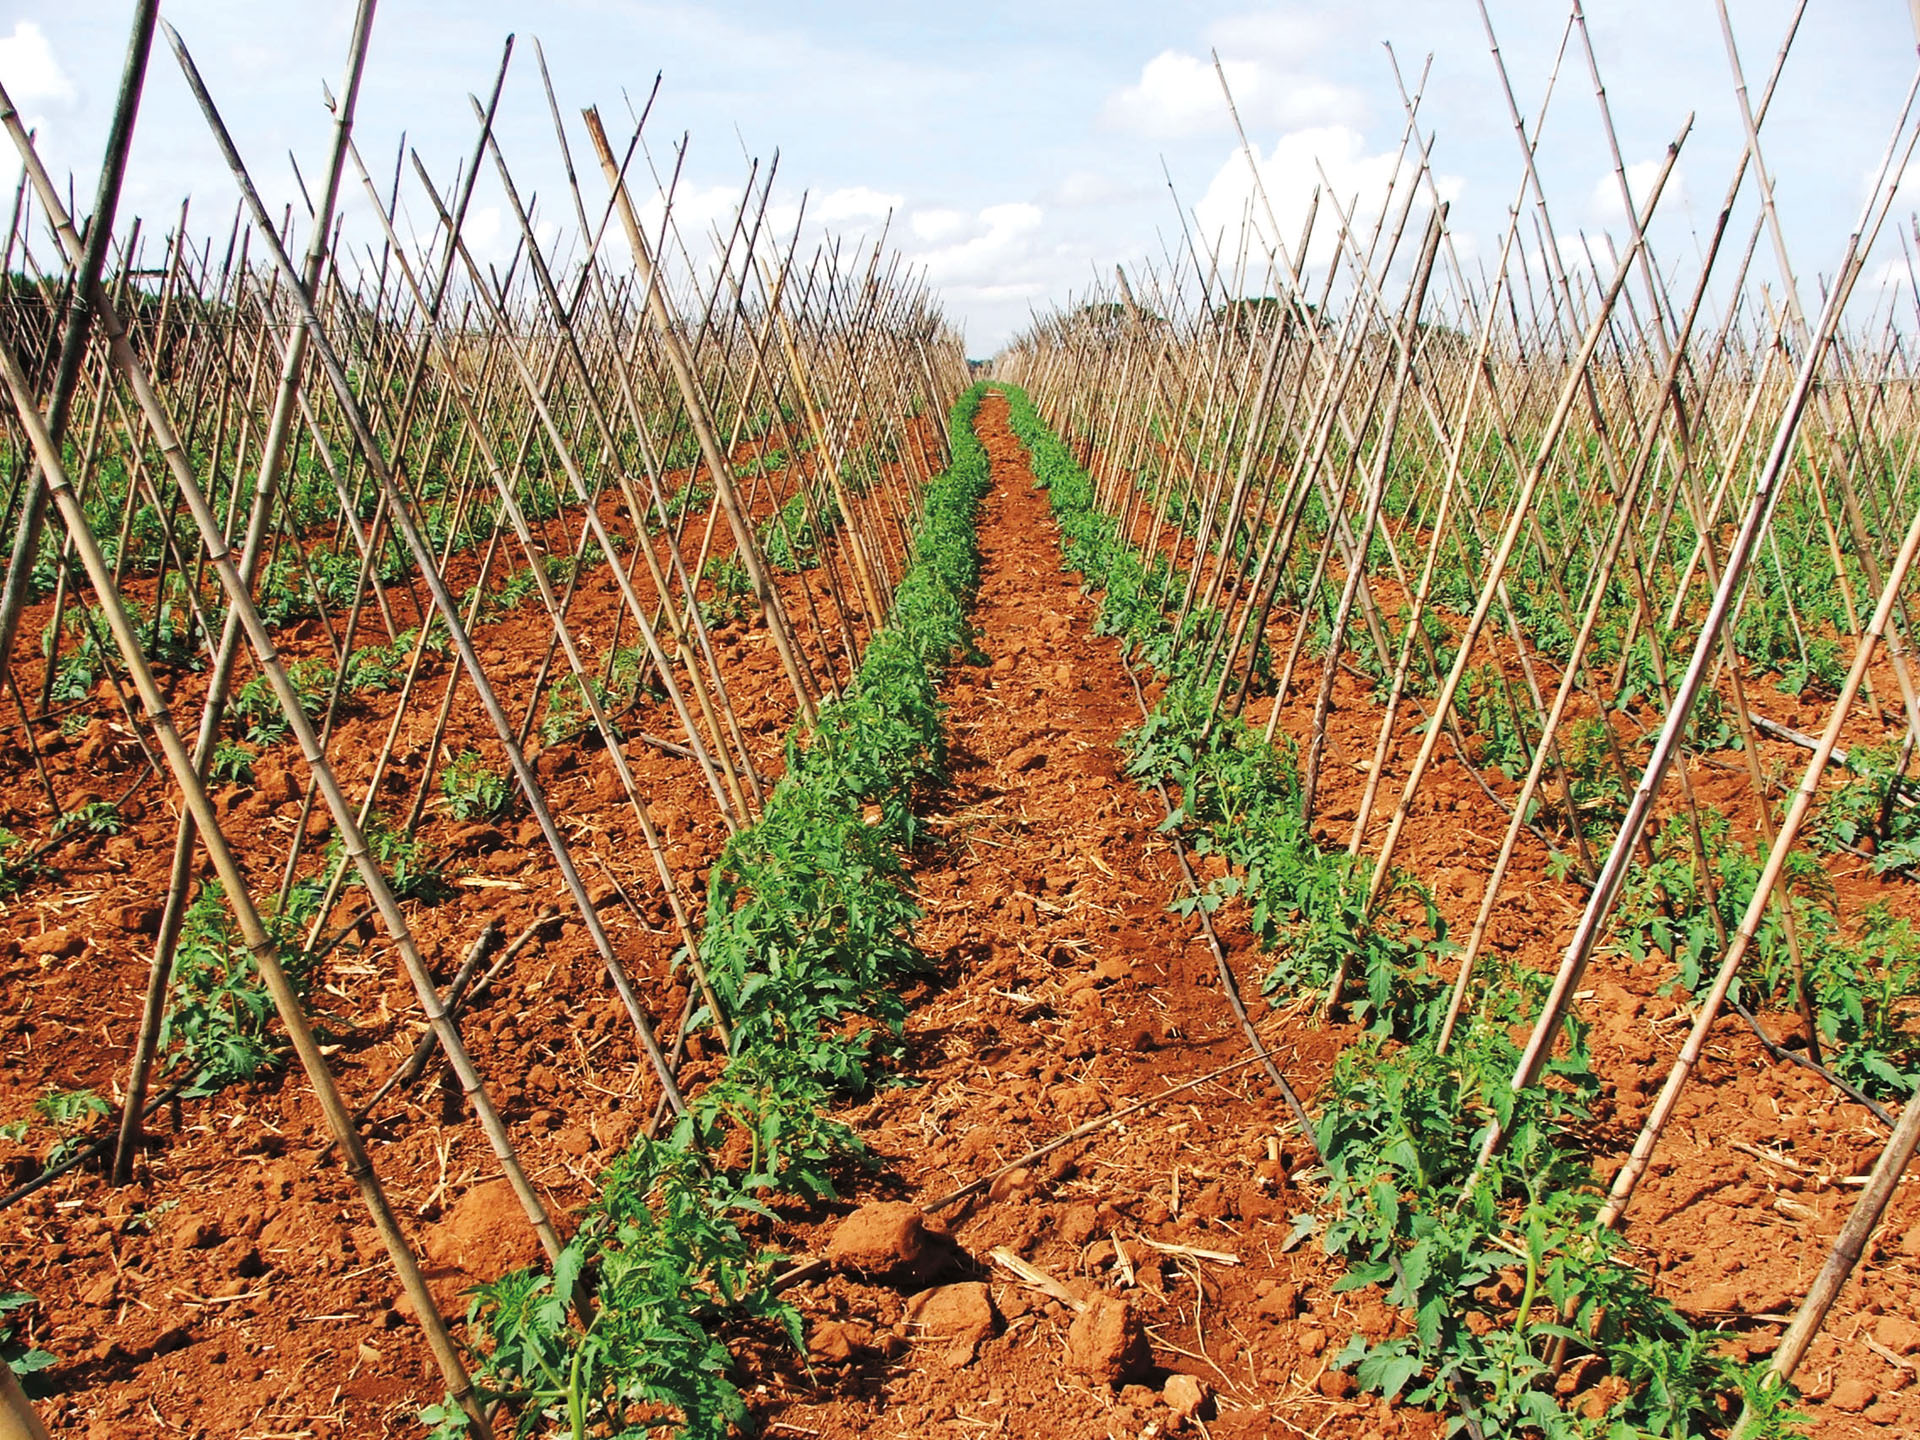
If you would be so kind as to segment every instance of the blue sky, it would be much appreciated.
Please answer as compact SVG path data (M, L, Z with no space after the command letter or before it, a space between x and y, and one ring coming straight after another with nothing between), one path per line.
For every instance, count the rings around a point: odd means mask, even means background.
M1403 114L1383 42L1391 40L1410 85L1433 54L1422 109L1463 259L1492 258L1521 171L1478 12L1468 0L1359 0L1346 4L872 4L656 4L625 0L554 0L541 4L383 0L356 133L374 169L389 168L402 130L443 180L470 146L474 122L465 96L488 86L506 33L520 35L500 132L523 191L538 189L549 227L570 217L530 42L540 36L582 160L578 108L596 102L619 133L623 89L638 98L666 72L648 139L663 168L681 132L691 132L683 217L697 228L729 214L747 177L744 153L780 156L781 219L806 189L810 214L842 234L873 234L891 210L893 243L927 272L974 354L987 354L1040 310L1175 243L1179 225L1161 165L1208 232L1236 222L1248 185L1207 55L1221 51L1286 228L1321 173L1377 210L1400 138ZM1892 0L1821 0L1810 7L1763 135L1795 267L1811 309L1859 210L1916 63L1912 20ZM1698 115L1656 238L1669 271L1691 277L1694 230L1709 224L1738 153L1741 132L1716 12L1709 0L1593 0L1588 18L1627 162L1638 167L1657 157L1690 109ZM288 152L311 174L327 144L321 82L339 83L351 6L343 1L169 0L163 11L186 37L264 189L281 203L293 197ZM0 6L0 77L41 135L48 163L88 195L124 48L126 4L9 0ZM235 196L165 47L157 45L122 214L164 233L190 192L197 231L224 233ZM1569 52L1540 148L1554 228L1565 247L1621 224L1585 58ZM1566 22L1557 5L1489 0L1522 109L1531 121ZM1792 8L1779 0L1734 0L1734 25L1751 88L1762 85ZM477 250L503 258L510 224L494 190L482 188L472 224Z

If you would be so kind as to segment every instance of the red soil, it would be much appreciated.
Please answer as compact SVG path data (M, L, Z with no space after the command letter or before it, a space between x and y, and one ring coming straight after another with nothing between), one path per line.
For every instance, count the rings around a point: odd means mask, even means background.
M981 409L997 482L980 529L988 569L975 618L994 668L952 677L955 777L942 831L956 843L923 858L916 877L930 906L922 943L949 964L941 986L918 998L909 1023L922 1086L886 1094L855 1119L891 1161L885 1193L924 1203L1084 1121L1246 1056L1196 926L1164 912L1183 882L1156 828L1160 807L1116 772L1112 741L1140 715L1113 641L1089 635L1095 606L1059 568L1053 526L997 400ZM802 1292L828 1339L816 1342L815 1379L769 1384L768 1413L794 1433L922 1435L941 1422L1023 1435L1117 1436L1175 1424L1165 1385L1188 1373L1209 1387L1211 1434L1440 1434L1432 1417L1353 1398L1324 1362L1356 1329L1378 1339L1401 1322L1370 1289L1333 1294L1338 1269L1309 1243L1285 1252L1291 1216L1314 1203L1289 1177L1308 1160L1268 1082L1250 1067L1118 1123L946 1215L963 1257L941 1278L989 1283L998 1331L964 1361L944 1335L922 1336L909 1315L916 1281L873 1286L843 1276ZM1698 1323L1722 1326L1730 1352L1763 1357L1823 1260L1885 1131L1807 1072L1773 1063L1737 1018L1721 1026L1625 1227L1662 1289ZM1908 1185L1799 1374L1818 1437L1912 1433L1920 1418L1913 1378L1920 1192ZM1594 964L1582 1006L1605 1091L1590 1136L1604 1178L1631 1142L1691 1018L1660 966L1609 954ZM1470 922L1505 819L1454 758L1442 756L1410 821L1400 863L1428 880L1458 934ZM988 1252L1006 1245L1081 1296L1123 1292L1147 1324L1154 1369L1117 1393L1083 1373L1070 1308L1020 1284ZM1262 962L1228 906L1215 917L1256 1023L1297 1090L1310 1097L1347 1035L1258 999ZM1541 847L1530 847L1496 911L1497 946L1532 966L1552 966L1580 909L1581 891L1547 878ZM1365 777L1353 762L1372 753L1378 716L1364 683L1343 675L1337 684L1320 813L1332 844L1344 844ZM1749 816L1745 768L1703 759L1692 775L1702 803ZM1853 910L1870 889L1905 915L1920 914L1909 887L1875 881L1844 857L1829 866ZM1177 1260L1146 1240L1234 1253L1239 1265ZM1114 1236L1136 1265L1132 1287L1114 1267ZM1309 721L1311 696L1281 718L1296 735ZM1792 763L1795 751L1768 746L1763 761Z
M812 1363L754 1341L748 1390L767 1434L1135 1436L1181 1428L1217 1435L1441 1435L1442 1421L1361 1397L1325 1364L1354 1331L1384 1337L1402 1322L1372 1291L1332 1292L1341 1270L1310 1241L1288 1248L1294 1217L1314 1205L1307 1150L1258 1067L1244 1066L1117 1121L938 1215L918 1261L877 1280L871 1260L901 1246L899 1213L840 1228L860 1203L932 1201L1050 1138L1247 1057L1196 923L1167 912L1184 886L1153 800L1116 772L1115 740L1140 714L1113 641L1090 635L1095 605L1060 568L1053 526L996 398L981 410L996 480L981 524L986 576L975 617L989 665L951 672L953 773L914 871L927 912L918 939L939 968L912 999L903 1080L847 1115L886 1162L839 1206L800 1215L770 1239L794 1253L865 1252L868 1264L792 1290L810 1325ZM34 1292L29 1332L62 1360L43 1414L59 1434L402 1435L440 1386L348 1182L319 1152L324 1135L303 1082L276 1076L159 1117L135 1185L119 1192L81 1171L0 1216L0 1287ZM1722 1028L1629 1217L1628 1234L1682 1309L1726 1326L1730 1345L1762 1354L1825 1255L1883 1132L1805 1072L1772 1064L1736 1019ZM47 1087L111 1089L124 1068L173 821L148 798L124 836L61 854L65 878L7 906L0 930L0 1121L22 1118ZM586 1200L597 1172L646 1119L654 1092L577 924L566 920L519 960L464 1028L532 1174L562 1213ZM464 1285L534 1256L482 1138L426 1083L384 1107L372 1155L451 1312ZM1913 1433L1920 1188L1909 1184L1802 1371L1820 1437ZM616 940L655 1015L673 1015L684 992L665 969L674 938L604 756L557 746L539 766L597 894L619 881L641 909L609 908ZM1621 1154L1682 1037L1686 1015L1657 968L1606 957L1591 972L1595 1063L1608 1088L1593 1141ZM456 860L460 899L411 914L443 981L490 917L515 934L561 896L515 824L499 835L433 831ZM334 952L314 993L349 1100L370 1093L419 1033L384 941L363 938ZM1504 818L1451 757L1424 790L1401 857L1464 928ZM1258 999L1263 962L1229 907L1215 921L1260 1032L1307 1103L1348 1035ZM692 897L724 834L691 764L635 743L630 751ZM772 772L792 701L762 629L731 633L728 676L757 762ZM1498 911L1498 944L1530 964L1551 964L1578 908L1579 891L1549 881L1532 855ZM1344 844L1377 716L1359 683L1342 678L1329 741L1322 815ZM102 723L51 757L64 794L92 773L109 797L128 783L131 743ZM500 621L482 641L504 674L529 684L544 623L528 614ZM239 825L291 827L291 806L266 781L226 797ZM1743 772L1699 767L1704 799L1750 809ZM13 734L8 803L27 811L33 784ZM612 624L605 572L595 572L578 604ZM991 1254L1002 1246L1057 1288L1035 1290ZM386 720L364 714L343 737L376 746ZM479 728L457 710L455 748L479 742ZM417 769L382 803L404 806Z

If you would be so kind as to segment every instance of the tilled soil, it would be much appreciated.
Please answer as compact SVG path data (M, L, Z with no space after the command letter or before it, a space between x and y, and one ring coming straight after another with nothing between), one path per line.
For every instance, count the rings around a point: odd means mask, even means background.
M1311 1241L1288 1249L1293 1217L1315 1201L1292 1177L1312 1162L1269 1081L1251 1065L1123 1118L938 1216L958 1248L943 1273L864 1281L849 1273L799 1291L813 1327L813 1373L769 1379L762 1407L781 1434L1133 1436L1177 1430L1197 1393L1208 1434L1442 1434L1433 1416L1357 1396L1325 1362L1356 1332L1382 1339L1404 1322L1370 1288L1334 1293L1340 1271ZM1198 926L1165 908L1185 887L1155 800L1116 772L1115 741L1141 714L1114 641L1090 634L1096 606L1060 568L1055 528L997 398L980 410L996 481L979 529L987 568L975 616L988 669L956 669L947 688L956 747L953 784L915 874L930 910L920 938L944 969L909 1017L911 1088L887 1093L853 1118L889 1161L880 1194L924 1205L1077 1126L1248 1057ZM1886 1132L1817 1076L1771 1060L1738 1019L1719 1027L1625 1227L1661 1290L1735 1355L1764 1356L1825 1257ZM1906 1186L1799 1374L1816 1437L1906 1434L1920 1426L1915 1279L1920 1270L1920 1187ZM1604 1091L1587 1136L1603 1179L1630 1145L1692 1016L1659 956L1639 964L1611 951L1596 961L1581 1002ZM1410 821L1401 862L1429 881L1448 920L1464 934L1505 818L1454 756L1441 758ZM1309 1100L1349 1035L1299 1009L1269 1010L1258 994L1264 963L1228 906L1214 916L1243 997L1287 1077ZM1584 897L1525 852L1496 914L1499 948L1530 966L1552 967ZM1345 844L1379 716L1359 679L1340 676L1322 787L1323 844ZM1742 818L1753 808L1744 768L1704 760L1692 772L1702 802ZM1865 863L1842 857L1828 866L1851 911L1872 895L1914 915L1912 888L1869 879ZM1124 1298L1150 1348L1112 1385L1114 1345L1105 1295ZM885 1210L849 1220L849 1254L886 1233ZM1008 1249L1068 1292L1052 1298L993 1256ZM1282 729L1303 741L1311 700L1282 714ZM1790 766L1795 752L1782 745L1765 762ZM1076 1304L1102 1312L1076 1329ZM1404 768L1414 737L1389 757ZM1784 1035L1791 1017L1762 1017Z
M1434 1418L1351 1396L1352 1381L1326 1364L1355 1329L1384 1337L1396 1319L1370 1296L1331 1293L1338 1273L1313 1244L1290 1244L1293 1217L1312 1202L1291 1177L1312 1162L1265 1075L1246 1064L1001 1177L933 1220L955 1247L942 1272L879 1280L847 1272L794 1292L811 1322L813 1373L770 1378L760 1408L779 1434L1135 1436L1188 1426L1194 1409L1213 1435L1438 1435ZM995 478L979 528L985 569L974 617L986 666L956 666L947 683L953 776L913 874L928 913L917 939L941 972L910 1009L905 1079L849 1118L887 1162L876 1194L925 1206L1059 1135L1248 1057L1199 924L1167 909L1186 888L1156 801L1117 772L1117 740L1141 715L1115 641L1090 633L1097 606L1061 568L1053 522L996 395L979 412ZM1257 1001L1258 958L1245 934L1220 934L1263 1032L1295 1086L1313 1087L1337 1052L1342 1033L1301 1026ZM836 1239L853 1252L888 1212L859 1212ZM1053 1296L994 1257L1008 1253L1061 1287Z
M1334 1293L1340 1267L1290 1235L1313 1200L1309 1153L1231 1016L1200 925L1167 909L1186 889L1155 800L1117 772L1116 740L1141 714L1114 640L1090 634L1096 606L1061 569L1055 529L996 396L980 410L996 481L980 523L986 573L975 616L984 663L951 671L952 783L935 799L913 875L927 912L917 939L936 967L912 1000L899 1081L847 1115L883 1162L836 1206L803 1213L769 1241L848 1262L790 1293L809 1321L808 1362L750 1334L744 1352L756 1418L768 1435L1263 1435L1441 1435L1436 1418L1359 1396L1326 1362L1357 1331L1381 1339L1403 1323L1371 1290ZM40 1407L58 1432L89 1435L326 1436L416 1432L411 1413L440 1390L429 1359L299 1080L274 1076L158 1118L137 1186L120 1193L82 1172L0 1216L0 1287L32 1291L31 1337L60 1356L60 1396ZM1725 1327L1729 1348L1763 1355L1825 1256L1885 1132L1815 1076L1771 1061L1737 1020L1717 1032L1626 1228L1659 1284L1695 1320ZM576 924L544 931L466 1027L535 1177L562 1217L588 1200L598 1171L644 1121L654 1093ZM48 1084L112 1086L144 968L143 925L172 828L157 804L59 891L11 908L3 937L6 1118L23 1114ZM372 1132L374 1159L422 1248L442 1307L457 1315L464 1287L537 1255L484 1143L442 1090L419 1086ZM1819 1437L1915 1433L1920 1186L1908 1185L1801 1372ZM1598 960L1583 1004L1605 1093L1590 1134L1602 1167L1625 1150L1683 1036L1689 1013L1659 963ZM556 746L540 762L570 836L592 859L598 896L627 881L641 909L616 918L616 943L647 958L642 987L656 1014L672 1014L684 992L665 972L673 941L603 755ZM444 980L488 918L517 934L559 897L517 825L442 833L465 898L414 915ZM318 997L351 1099L367 1094L413 1043L412 1004L378 941L336 951ZM1451 757L1424 789L1401 856L1463 932L1505 818ZM1259 998L1263 960L1228 906L1214 920L1259 1033L1308 1104L1349 1033ZM683 875L698 876L725 836L691 764L639 744L629 748ZM1550 966L1582 899L1526 855L1496 915L1501 948L1527 964ZM763 630L723 636L756 762L775 772L790 700ZM1355 811L1376 715L1361 681L1340 677L1320 813L1339 845ZM1095 1130L932 1216L929 1235L887 1204L924 1206L1090 1121ZM130 744L99 722L54 764L123 786ZM530 680L540 626L520 618L494 628L489 661ZM240 822L291 827L298 806L266 782L225 797ZM1851 911L1869 889L1917 916L1913 888L1868 879L1863 861L1830 866ZM1742 815L1753 808L1741 768L1699 769L1703 801ZM70 928L67 952L20 942ZM598 581L581 602L612 611Z
M419 1433L413 1414L444 1388L355 1190L325 1147L327 1132L299 1073L275 1072L154 1114L130 1187L114 1190L91 1165L0 1212L0 1292L26 1291L35 1303L0 1320L59 1361L38 1410L56 1432L102 1436L327 1436ZM527 943L462 1019L463 1035L525 1167L561 1225L595 1194L597 1174L646 1123L659 1091L534 825L520 805L495 823L459 823L443 815L435 779L449 756L474 747L501 769L491 730L463 681L432 777L425 756L452 661L430 657L375 802L383 816L404 815L425 776L430 800L420 833L447 886L437 900L407 903L408 923L442 988L488 924ZM174 819L164 783L150 774L121 808L122 833L70 839L49 858L58 871L0 907L0 1121L27 1123L20 1140L0 1131L0 1191L36 1174L57 1133L34 1106L45 1093L88 1089L117 1102L137 1023L173 845ZM539 1255L491 1150L438 1068L384 1100L364 1132L373 1163L445 1313L463 1316L466 1288ZM687 993L669 962L679 940L636 821L598 740L542 746L537 731L528 751L583 877L644 1005L668 1033ZM332 911L308 1004L348 1105L364 1103L413 1049L424 1025L386 937L365 920L366 892L349 886ZM628 758L696 926L707 871L728 834L695 762L642 737L682 737L668 704L651 699L622 717ZM272 895L301 813L303 769L286 741L258 755L251 783L221 785L213 797L257 894ZM769 781L781 772L794 698L764 625L737 619L714 627L713 640L752 764ZM73 736L51 725L35 740L66 806L121 797L145 765L123 719L94 718ZM475 646L510 715L522 716L553 632L534 601L483 619ZM357 801L388 730L396 697L389 692L348 702L333 733L336 772ZM569 616L586 655L634 640L611 574L604 565L583 574ZM0 822L29 835L43 803L23 734L0 726ZM825 569L776 580L815 663L847 664L811 616L830 613ZM164 676L175 717L197 718L206 674L185 669ZM289 662L328 654L318 623L304 620L279 637ZM570 550L579 516L545 527L556 553ZM456 591L477 578L477 555L458 555L450 571ZM695 514L682 541L691 568L707 520ZM328 832L319 818L306 821L310 870ZM401 586L388 593L399 626L415 618ZM38 636L52 607L30 608L22 633ZM116 710L103 680L89 713ZM386 641L370 614L357 643ZM693 1042L690 1079L710 1064ZM761 486L756 516L770 513L775 499ZM515 567L502 562L488 583L498 589Z

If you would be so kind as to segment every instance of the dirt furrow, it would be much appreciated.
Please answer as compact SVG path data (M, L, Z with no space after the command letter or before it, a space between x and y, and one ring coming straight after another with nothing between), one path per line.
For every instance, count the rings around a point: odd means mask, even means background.
M1183 883L1154 802L1118 770L1117 740L1140 714L1114 640L1092 634L1096 606L1061 569L1053 522L996 394L979 415L995 478L980 524L985 574L974 616L984 663L957 667L948 679L951 779L914 874L927 912L918 939L940 972L913 1001L905 1074L917 1083L885 1092L851 1119L887 1163L866 1207L818 1238L844 1261L833 1278L798 1292L810 1325L812 1369L768 1381L763 1414L784 1433L922 1435L949 1431L1083 1437L1198 1432L1193 1410L1214 1436L1300 1430L1327 1436L1437 1433L1433 1420L1350 1398L1351 1380L1325 1365L1355 1329L1384 1335L1393 1319L1377 1302L1331 1293L1332 1271L1313 1243L1289 1244L1295 1214L1310 1203L1289 1178L1310 1161L1264 1077L1245 1067L1124 1118L936 1216L923 1243L907 1213L1076 1127L1248 1056L1197 922L1168 912ZM1223 931L1244 990L1283 1066L1315 1084L1341 1039L1258 1003L1258 958L1246 936ZM994 1252L1010 1253L1055 1283L1054 1294L1021 1280Z

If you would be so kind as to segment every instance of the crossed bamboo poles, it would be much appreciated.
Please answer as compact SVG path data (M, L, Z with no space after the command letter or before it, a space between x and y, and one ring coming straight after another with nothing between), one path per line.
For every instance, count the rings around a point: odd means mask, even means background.
M397 765L407 717L434 708L427 759L403 830L417 828L461 691L474 697L634 1032L664 1106L682 1106L676 1068L693 1002L675 1019L652 1014L597 906L525 748L542 700L569 686L600 738L714 1029L724 1045L728 1020L699 963L695 875L677 874L625 749L634 711L607 690L623 630L637 638L633 666L678 735L639 741L685 760L728 831L752 823L766 792L713 610L727 563L771 642L797 717L846 685L906 566L923 484L945 463L941 416L964 380L964 356L926 288L877 242L854 253L823 244L808 258L771 224L772 175L755 172L708 264L678 229L676 161L650 235L628 178L647 116L619 154L594 110L583 117L607 196L590 208L544 58L538 65L578 229L544 247L495 130L514 48L508 40L468 158L444 195L416 153L381 187L352 133L375 7L362 0L318 187L302 177L309 241L298 261L289 250L290 218L270 214L180 35L160 27L241 194L224 260L192 241L184 209L153 285L136 225L116 246L112 221L158 16L139 5L97 203L84 239L3 89L0 118L27 171L7 240L8 260L39 279L0 323L0 368L31 459L13 493L14 545L0 609L0 667L28 741L48 723L70 613L85 644L119 653L106 675L180 807L173 863L112 1167L129 1177L195 867L204 852L449 1387L484 1434L488 1424L315 1037L270 920L304 869L306 814L318 801L340 845L312 931L299 946L311 950L349 873L364 886L445 1057L550 1258L560 1245L455 1019L368 838L378 789ZM245 668L263 678L309 776L299 824L284 856L251 854L279 871L278 896L262 898L210 792L209 769ZM526 575L551 638L522 714L513 715L474 638L502 570ZM356 798L343 777L337 730L358 641L370 632L407 658L385 739ZM322 705L296 687L261 601L295 575L307 585L334 674ZM478 263L462 233L487 161L519 234L505 270ZM36 691L17 643L38 564L51 552L56 578L46 658ZM597 553L615 582L614 644L582 632L576 604L584 559ZM208 670L193 744L174 721L172 677L182 646ZM357 252L335 219L341 187L359 181L380 234ZM51 377L44 362L62 286L73 293ZM766 557L774 533L809 569L783 577ZM160 620L174 604L188 612L172 654L162 653ZM408 235L402 200L426 201L427 236ZM432 654L444 643L457 661L434 695ZM57 254L38 256L29 238L39 222L57 235ZM53 820L64 799L35 751ZM548 565L572 557L561 584Z
M1101 503L1144 557L1166 561L1163 596L1180 634L1221 666L1212 715L1241 713L1260 665L1273 665L1270 742L1296 685L1303 726L1302 804L1313 818L1325 768L1330 695L1342 668L1374 681L1382 710L1346 848L1370 860L1368 907L1391 905L1394 861L1438 760L1450 750L1509 817L1496 862L1484 879L1439 1044L1449 1044L1527 832L1567 853L1587 900L1512 1081L1516 1091L1536 1084L1635 860L1651 857L1649 824L1663 804L1679 816L1721 952L1686 1041L1601 1214L1619 1224L1762 926L1776 919L1788 951L1810 1064L1821 1058L1794 915L1780 882L1858 702L1903 740L1901 775L1920 732L1906 650L1905 586L1920 539L1920 505L1911 488L1912 364L1890 318L1855 319L1854 293L1919 137L1911 92L1813 320L1800 307L1760 134L1799 24L1796 10L1763 88L1750 96L1726 8L1720 16L1746 140L1693 278L1678 287L1647 235L1691 124L1683 125L1648 185L1631 187L1578 0L1535 120L1524 120L1489 18L1485 28L1522 159L1518 191L1492 273L1470 274L1458 258L1430 170L1419 86L1401 88L1408 116L1392 187L1362 210L1323 182L1298 237L1282 231L1243 133L1253 186L1235 253L1182 225L1183 248L1035 322L997 361L997 373L1024 386L1094 475ZM1568 55L1584 61L1628 223L1623 249L1588 247L1584 274L1562 254L1533 146ZM1817 643L1838 642L1852 654L1798 787L1776 822L1756 743L1770 684L1739 641L1742 618L1777 595L1803 662ZM1684 758L1705 695L1744 753L1764 856L1753 897L1737 927L1720 919L1704 809ZM1920 1107L1907 1105L1833 1254L1772 1363L1788 1379L1860 1253L1920 1135ZM1597 717L1603 766L1624 800L1611 835L1594 845L1568 752ZM1623 710L1636 651L1649 671L1630 680L1657 719L1645 763L1630 760L1609 715ZM1518 737L1525 779L1502 793L1481 776L1470 746L1501 728ZM1791 579L1825 560L1844 620L1823 634ZM1758 284L1752 266L1763 237L1773 251L1779 290ZM1505 1140L1498 1123L1488 1125L1482 1165ZM1309 639L1320 649L1319 676L1301 674ZM1736 298L1712 315L1709 281ZM1744 200L1752 212L1744 250L1735 221ZM1560 814L1552 833L1539 823L1542 803ZM1310 280L1308 247L1330 257ZM1327 1000L1341 1002L1344 965Z
M427 690L433 615L461 661L441 692L429 755L441 749L460 685L472 685L671 1104L674 1076L522 752L537 712L509 715L471 641L496 566L524 563L552 636L538 691L559 657L602 738L697 976L693 923L598 684L610 673L570 620L581 566L556 588L546 557L600 553L690 762L729 828L751 820L762 785L701 602L705 561L733 551L768 627L797 714L842 684L900 569L928 456L909 433L914 410L936 423L962 366L922 286L882 259L821 250L806 265L766 227L770 181L747 191L703 285L669 203L649 238L625 179L642 125L622 159L594 115L587 134L610 190L595 221L540 59L576 221L576 271L557 276L493 131L512 46L449 194L411 157L433 232L424 244L402 235L400 163L384 194L352 142L351 121L372 13L362 6L303 264L295 264L227 142L244 207L220 264L178 225L153 288L141 288L138 231L114 252L111 215L153 27L143 6L89 239L82 243L5 97L0 115L28 167L6 248L32 272L31 208L61 233L41 295L66 282L75 294L51 373L54 303L15 307L6 377L43 483L21 487L0 660L11 662L45 500L61 518L51 650L36 696L7 675L25 735L44 721L78 575L100 599L82 634L115 646L184 808L135 1077L145 1077L197 844L206 845L369 1206L384 1214L373 1178L211 804L204 776L243 654L270 681L344 847L331 884L356 868L509 1175L517 1162L363 834L406 716ZM1585 57L1630 220L1628 249L1570 269L1558 246L1530 135L1494 49L1523 161L1518 199L1492 276L1468 275L1433 197L1417 85L1408 97L1403 180L1366 226L1328 190L1296 239L1281 235L1262 191L1234 256L1195 240L1161 269L1037 326L1002 364L1079 444L1135 543L1172 561L1178 614L1226 610L1204 638L1228 657L1216 709L1244 708L1270 621L1334 596L1312 692L1319 723L1353 645L1389 688L1348 849L1366 848L1385 772L1414 710L1430 721L1373 853L1375 898L1440 746L1462 751L1480 722L1460 705L1477 659L1497 666L1491 703L1521 731L1528 768L1482 900L1452 998L1458 1013L1534 800L1555 792L1591 901L1516 1082L1528 1083L1589 958L1701 694L1726 692L1751 765L1750 696L1768 693L1733 639L1772 568L1801 655L1820 637L1797 609L1782 557L1830 556L1854 659L1786 818L1769 832L1765 874L1608 1210L1618 1220L1761 922L1856 701L1916 734L1901 589L1912 561L1912 369L1892 323L1841 324L1914 139L1904 118L1816 325L1788 283L1777 300L1747 282L1762 237L1791 276L1759 136L1792 30L1755 105L1726 36L1748 141L1690 295L1674 291L1646 237L1661 191L1631 194L1578 7L1564 41ZM1634 796L1606 854L1592 852L1565 754L1569 724L1606 713L1623 690L1632 645L1644 644L1663 718L1652 762L1636 777L1610 725L1602 761ZM328 746L360 628L395 640L416 629L390 732L357 805L334 775ZM343 555L358 573L320 598L336 679L315 724L252 600L264 573L321 573ZM212 664L194 749L173 729L151 653L169 594ZM477 264L460 236L485 161L509 198L520 247L503 272ZM797 585L803 625L766 565L760 516L786 526L791 500L819 543L822 586ZM1843 1280L1915 1141L1909 1106L1828 1269ZM377 251L339 244L331 216L347 160L381 217ZM1788 1374L1838 1283L1825 1274L1778 1362ZM286 488L287 475L323 475L334 513L317 526ZM1732 239L1734 303L1705 325L1706 286ZM715 489L696 552L674 476ZM1677 771L1699 880L1712 895L1705 842L1684 764ZM1730 222L1750 167L1760 199L1743 252ZM743 440L787 455L780 473L736 474ZM1479 575L1468 604L1439 595L1445 571ZM1334 260L1309 290L1308 246L1330 233ZM1277 683L1284 698L1306 653L1298 623ZM1603 620L1625 626L1617 661L1593 651ZM119 1170L137 1133L139 1082L129 1086ZM119 469L118 517L85 506ZM407 551L404 585L377 581L396 542ZM1315 723L1305 785L1313 797L1325 760ZM616 222L631 272L600 255ZM281 899L301 866L298 840L281 863ZM462 605L449 577L481 552ZM119 597L152 596L147 626ZM430 759L407 820L423 819ZM405 1238L383 1227L405 1281Z

